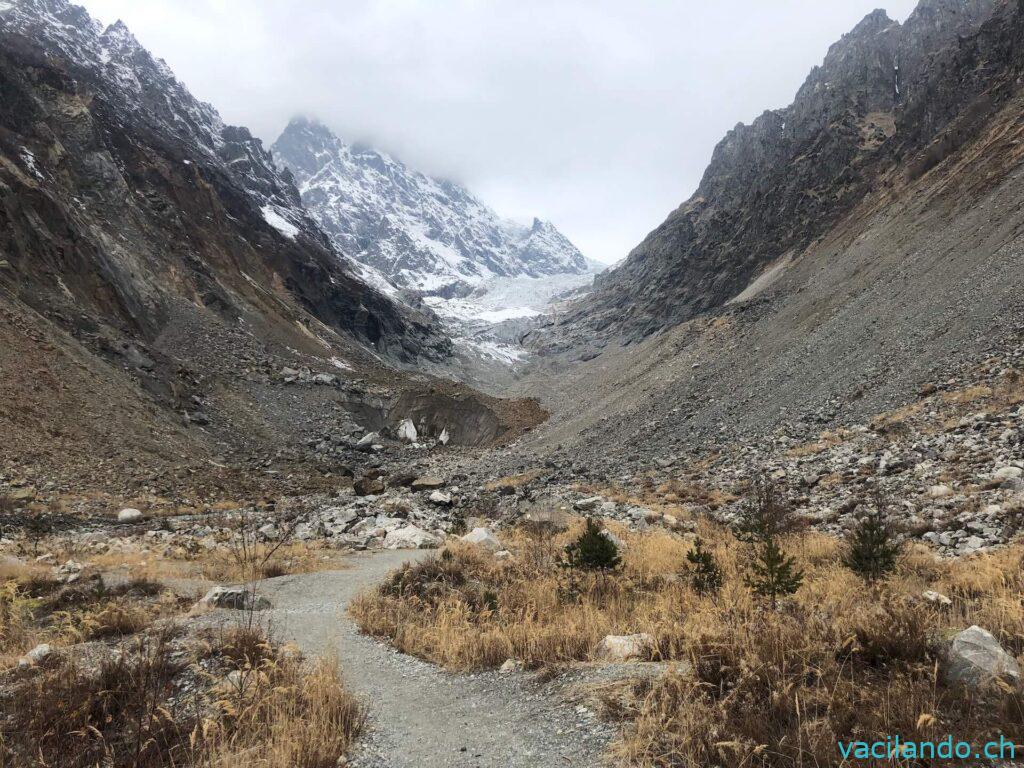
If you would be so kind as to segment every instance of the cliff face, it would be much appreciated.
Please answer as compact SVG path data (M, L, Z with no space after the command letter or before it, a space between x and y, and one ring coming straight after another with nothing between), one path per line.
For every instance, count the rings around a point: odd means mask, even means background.
M8 288L15 297L71 327L103 326L148 340L156 339L176 312L277 326L286 334L307 335L301 328L323 323L328 332L402 361L446 355L447 343L432 329L430 316L412 314L347 273L328 240L302 209L295 185L275 169L266 150L243 128L225 126L213 108L196 100L164 65L142 48L122 23L102 30L83 10L62 0L21 0L0 10L0 235Z
M764 113L750 125L737 125L719 144L695 194L635 248L622 266L599 279L595 292L566 317L563 331L578 342L589 337L619 338L629 343L720 306L742 292L767 266L786 255L799 253L822 236L872 192L894 186L937 163L973 130L968 124L955 131L961 139L947 137L953 123L972 112L989 114L994 104L976 105L999 96L990 93L996 84L1014 77L1019 49L1011 43L1020 27L1018 4L979 0L924 0L902 26L876 10L830 48L823 64L812 71L789 107ZM930 146L941 134L940 147Z

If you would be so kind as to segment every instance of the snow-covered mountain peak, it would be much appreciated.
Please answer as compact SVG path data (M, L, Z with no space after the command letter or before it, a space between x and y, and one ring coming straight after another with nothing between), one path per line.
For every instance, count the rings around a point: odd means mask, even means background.
M357 260L398 287L441 296L463 295L492 278L586 273L589 265L577 248L551 224L536 219L530 228L502 218L458 183L425 175L386 153L369 146L345 143L320 122L303 117L294 119L271 148L276 160L293 174L306 207L343 253Z

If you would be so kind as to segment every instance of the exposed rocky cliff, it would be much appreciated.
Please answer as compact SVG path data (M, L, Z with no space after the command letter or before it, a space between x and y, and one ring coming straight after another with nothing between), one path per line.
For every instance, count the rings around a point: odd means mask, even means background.
M274 157L294 174L304 204L337 247L398 288L447 297L467 294L476 286L494 277L535 277L557 274L588 272L588 264L576 247L550 223L535 219L529 228L502 218L463 187L451 181L432 178L375 149L346 144L320 123L300 118L292 121L272 147Z
M295 186L246 128L225 126L213 108L195 99L162 62L149 55L121 23L104 28L66 0L22 0L0 4L0 430L0 482L71 476L76 484L116 484L161 476L164 487L189 486L215 473L214 486L229 494L226 473L243 483L253 483L265 469L313 457L313 475L342 471L365 456L355 446L367 426L384 429L403 393L445 392L477 405L476 394L399 368L444 363L453 351L432 313L396 302L359 279L304 209ZM306 371L306 380L285 374L290 370ZM289 469L281 477L308 476Z
M120 22L104 30L81 9L61 0L21 0L0 10L0 74L2 81L3 221L0 236L14 294L24 301L52 312L65 305L69 315L87 313L97 325L114 324L151 337L159 334L172 305L189 305L234 321L252 309L291 322L322 322L334 331L401 359L444 355L446 343L432 332L428 316L416 317L358 281L342 267L326 238L305 214L294 186L276 170L268 155L246 129L224 125L213 108L196 100L162 62L154 59Z
M696 193L634 249L622 266L599 279L596 292L565 319L570 344L588 343L593 334L631 342L720 306L738 295L771 264L804 251L872 193L903 184L934 166L977 129L977 124L1007 97L997 86L1014 79L1020 50L1012 41L1019 25L1017 4L982 0L924 0L903 24L890 20L883 11L875 11L831 47L822 65L812 71L789 107L764 113L750 125L739 124L719 143Z

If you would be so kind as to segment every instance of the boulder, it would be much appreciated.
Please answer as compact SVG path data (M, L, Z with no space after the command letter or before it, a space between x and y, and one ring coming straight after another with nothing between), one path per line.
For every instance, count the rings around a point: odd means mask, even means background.
M33 487L19 487L10 489L6 492L6 496L12 501L19 502L25 502L33 500L36 496L36 489Z
M996 681L1001 681L1017 687L1020 683L1020 669L1017 661L1004 650L992 634L979 626L974 625L956 635L952 640L946 654L947 666L945 672L946 682L951 685L962 685L972 689L980 688Z
M410 487L415 491L421 491L438 489L444 487L446 483L443 479L435 476L428 475L419 477L412 481Z
M635 660L645 660L650 657L655 648L654 638L649 634L642 633L638 634L617 636L611 635L605 636L598 645L594 656L600 660L615 662L621 662Z
M950 598L943 594L933 590L927 590L922 593L921 597L925 600L938 606L947 607L952 605L952 601Z
M320 516L323 521L328 521L334 526L343 528L355 522L359 517L358 512L354 509L342 507L327 507L320 511Z
M398 439L407 443L413 443L417 442L418 434L415 426L411 419L406 418L402 420L398 427L397 432Z
M436 548L442 543L439 537L414 525L409 525L391 531L385 536L384 545L385 549L425 549Z
M143 519L143 513L139 510L135 508L124 508L119 511L117 517L117 521L123 523L132 523L140 521Z
M358 440L355 445L356 448L364 452L371 452L380 449L380 434L376 432L369 432Z
M52 654L53 650L50 644L43 643L36 646L25 654L19 661L19 666L24 667L36 666L42 662Z
M54 568L54 573L55 577L64 583L70 584L78 580L80 577L84 567L81 563L72 560L68 560L64 564Z
M378 432L369 432L360 438L356 443L356 447L365 447L371 445L380 438Z
M452 494L438 490L431 492L428 498L432 503L443 506L451 505L452 501Z
M205 596L199 601L198 605L234 610L250 610L257 611L272 608L270 601L262 595L256 594L253 590L240 586L216 586L209 590Z
M993 481L1000 484L1007 485L1013 485L1015 481L1021 478L1024 472L1020 467L1012 466L1005 466L996 470L993 476Z
M552 531L563 531L567 529L571 519L568 513L555 509L536 509L528 511L523 517L523 520L540 528L546 528Z
M461 537L462 541L480 546L494 552L497 552L503 549L501 542L490 530L484 527L476 527L469 533Z
M359 496L378 495L384 493L385 489L384 483L380 478L372 477L362 477L353 484L353 491Z

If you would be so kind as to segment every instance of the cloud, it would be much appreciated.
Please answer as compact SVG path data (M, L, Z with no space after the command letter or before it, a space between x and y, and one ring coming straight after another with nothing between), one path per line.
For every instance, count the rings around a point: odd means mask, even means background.
M619 260L695 189L716 142L735 124L789 102L811 67L822 59L829 45L875 7L874 0L755 0L610 2L606 0L300 0L84 0L84 5L104 23L122 18L145 46L168 63L197 96L212 103L229 122L246 125L269 144L294 114L317 116L348 141L366 141L423 170L460 181L502 213L524 220L536 215L554 221L589 257L608 262ZM913 0L892 0L889 14L902 20L912 8Z

